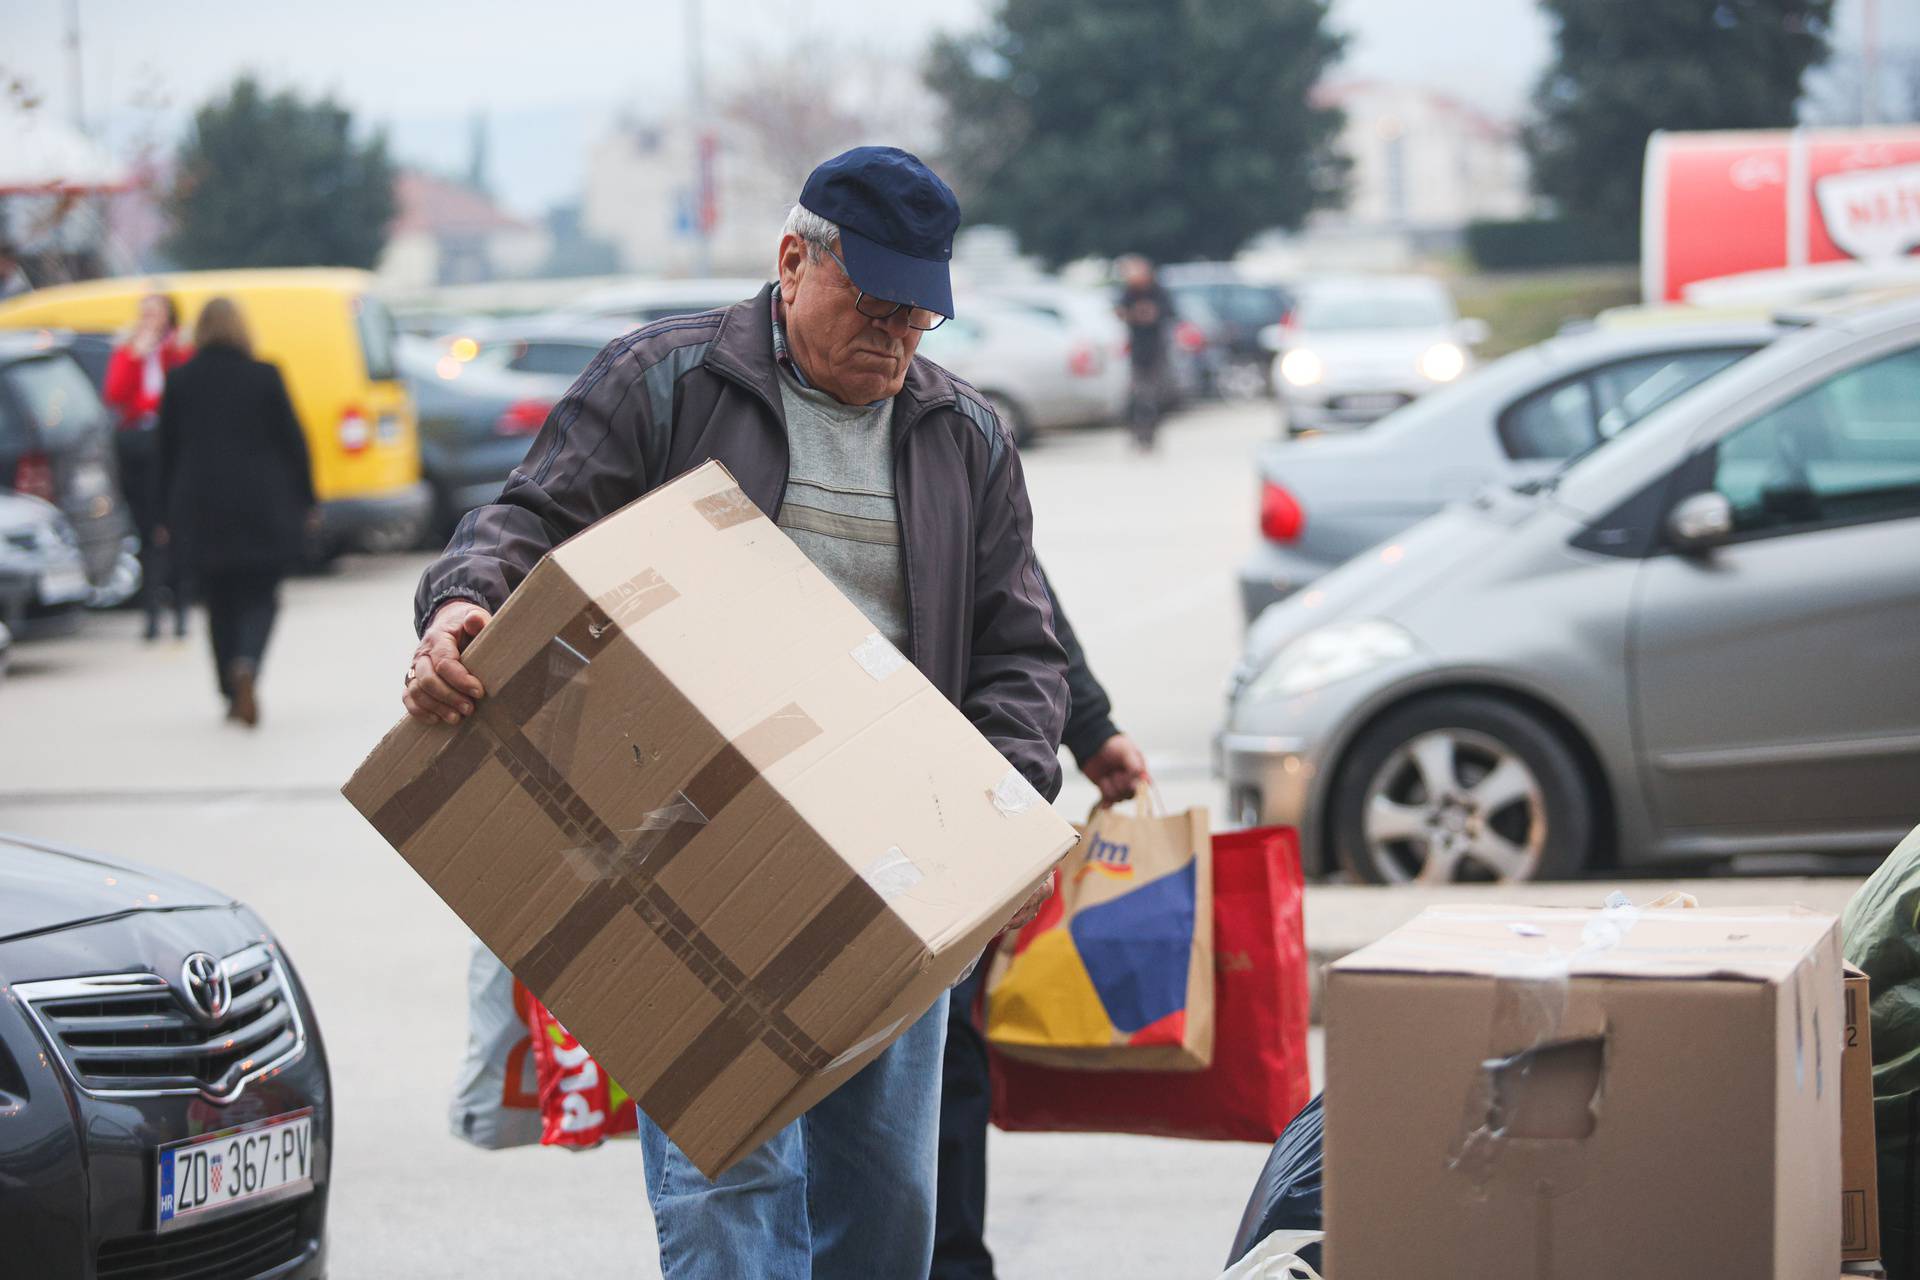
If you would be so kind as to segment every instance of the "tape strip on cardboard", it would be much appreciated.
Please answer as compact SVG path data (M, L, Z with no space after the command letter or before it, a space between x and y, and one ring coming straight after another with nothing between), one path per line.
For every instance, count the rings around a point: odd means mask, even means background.
M762 516L758 508L737 485L696 500L692 505L716 530L723 530Z
M1584 923L1580 947L1570 954L1553 951L1541 956L1511 955L1495 981L1488 1049L1464 1101L1462 1126L1449 1154L1449 1169L1465 1174L1477 1187L1486 1184L1511 1136L1509 1131L1524 1105L1524 1095L1544 1056L1558 1045L1604 1035L1604 1025L1568 1013L1572 966L1583 956L1602 953L1620 944L1639 921L1641 911L1618 891L1608 897L1604 910Z
M747 976L656 881L659 874L766 767L820 735L822 729L795 704L786 705L727 744L665 805L622 834L614 831L572 787L549 753L571 753L579 714L561 707L546 717L545 743L535 743L523 727L543 709L563 698L582 699L590 662L618 632L678 596L657 574L649 571L586 607L481 704L422 774L403 786L375 813L374 824L396 848L419 833L490 754L573 844L565 853L568 865L589 884L579 898L510 968L535 992L549 990L589 942L623 910L632 910L721 1004L721 1010L638 1102L662 1126L675 1121L733 1058L757 1038L799 1075L818 1074L847 1057L831 1053L787 1016L785 1006L823 973L843 944L885 912L883 898L863 878L853 877L757 975ZM734 501L712 501L708 519L737 524L759 513L742 494L746 515Z

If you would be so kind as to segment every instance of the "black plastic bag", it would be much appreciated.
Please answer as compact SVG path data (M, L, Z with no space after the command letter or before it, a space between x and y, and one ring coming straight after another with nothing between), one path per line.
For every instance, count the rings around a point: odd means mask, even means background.
M1323 1124L1322 1096L1316 1094L1287 1126L1271 1150L1247 1204L1226 1264L1229 1268L1276 1230L1324 1231L1322 1212ZM1319 1243L1300 1249L1300 1259L1318 1270L1321 1264Z

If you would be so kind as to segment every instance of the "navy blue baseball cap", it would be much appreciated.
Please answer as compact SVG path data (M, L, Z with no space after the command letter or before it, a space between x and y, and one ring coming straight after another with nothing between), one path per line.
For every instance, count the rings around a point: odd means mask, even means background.
M961 209L951 189L917 157L896 147L855 147L819 165L805 183L798 202L806 209L840 227L842 253L848 273L856 287L877 298L924 308L951 318L954 313L949 266Z

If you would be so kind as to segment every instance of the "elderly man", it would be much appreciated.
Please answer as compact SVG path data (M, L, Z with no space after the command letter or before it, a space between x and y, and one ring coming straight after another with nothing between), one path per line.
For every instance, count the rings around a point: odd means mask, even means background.
M920 335L954 313L947 263L960 214L953 192L914 156L893 148L857 148L822 164L808 179L778 244L778 284L726 310L660 321L610 344L556 407L496 503L469 514L418 587L416 623L422 636L408 673L405 705L414 716L457 724L486 693L459 655L546 550L651 489L713 458L726 464L743 489L1046 797L1059 790L1058 750L1067 704L1065 661L1032 547L1030 508L1012 438L975 391L915 355ZM941 1070L947 1007L945 998L862 1073L714 1182L702 1176L659 1128L643 1121L641 1136L664 1273L680 1279L757 1277L923 1278L930 1267Z

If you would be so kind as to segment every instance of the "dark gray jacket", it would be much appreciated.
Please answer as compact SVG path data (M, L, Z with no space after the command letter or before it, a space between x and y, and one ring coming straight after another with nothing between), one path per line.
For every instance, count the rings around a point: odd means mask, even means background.
M464 597L495 610L549 549L649 490L710 460L720 460L764 513L778 517L788 474L788 445L773 349L770 286L753 299L720 311L660 320L608 345L556 406L497 501L463 518L444 554L425 571L415 600L418 630L445 600ZM1067 712L1066 658L1054 631L1052 605L1033 554L1030 510L1021 465L1010 436L976 392L932 363L916 356L894 405L895 481L908 593L909 657L1042 794L1052 799L1061 784L1057 750Z

